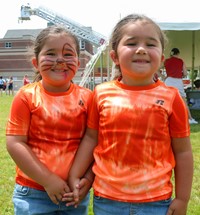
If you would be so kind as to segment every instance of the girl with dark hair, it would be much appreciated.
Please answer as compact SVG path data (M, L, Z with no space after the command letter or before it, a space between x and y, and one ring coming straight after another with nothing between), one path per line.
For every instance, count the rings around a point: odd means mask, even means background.
M167 86L162 82L153 80L154 75L159 69L164 59L164 45L165 38L162 31L156 23L146 16L136 14L132 14L125 17L118 22L114 29L110 40L111 48L110 55L118 71L118 76L115 80L103 83L95 87L92 103L89 111L87 125L88 127L76 155L75 160L69 173L69 183L74 189L75 200L78 202L78 197L79 189L78 185L82 175L94 161L93 169L95 176L93 185L94 193L94 215L128 215L132 214L143 215L185 215L191 191L193 171L193 162L191 145L190 140L190 133L187 110L183 101L177 89ZM173 169L175 173L175 196L172 200L173 184L171 180Z
M42 30L37 37L34 44L34 54L32 61L36 71L36 77L33 83L28 84L24 86L19 90L14 98L6 130L7 149L17 166L16 171L16 182L14 190L13 199L15 215L27 215L40 214L46 215L50 214L75 215L88 215L89 192L92 183L88 179L87 171L82 178L82 188L80 191L81 204L77 209L72 206L67 207L62 201L62 195L66 192L71 192L67 182L69 170L86 128L86 122L88 109L92 92L88 89L75 85L72 81L80 65L79 56L79 40L68 29L62 26L51 26Z

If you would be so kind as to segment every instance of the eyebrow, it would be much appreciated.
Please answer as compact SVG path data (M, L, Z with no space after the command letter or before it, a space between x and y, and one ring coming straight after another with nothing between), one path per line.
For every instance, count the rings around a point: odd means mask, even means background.
M68 51L76 53L76 51L72 46L68 45L63 45L62 51ZM54 51L58 48L49 48L51 49L47 49L46 52L49 52Z
M159 41L153 37L145 37L145 39L150 40L157 42ZM128 41L135 40L139 38L138 36L134 37L131 37L126 40Z
M68 51L72 51L76 53L77 52L75 48L70 44L69 43L65 43L63 46L63 51L66 50Z

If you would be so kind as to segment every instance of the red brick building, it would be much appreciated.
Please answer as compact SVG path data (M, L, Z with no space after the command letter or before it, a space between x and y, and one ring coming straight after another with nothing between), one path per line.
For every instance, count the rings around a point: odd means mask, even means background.
M22 80L24 75L27 73L31 81L34 75L34 71L31 63L27 56L29 47L32 46L35 39L38 34L42 29L22 29L18 30L8 30L5 35L4 38L0 39L0 76L3 76L4 79L8 78L13 75L14 82L14 86L15 90L19 89L22 85ZM93 51L93 46L86 41L80 41L80 47L81 51L80 58L80 62L81 62L79 70L76 75L74 79L75 82L79 82L81 78L81 75L86 65L91 58Z

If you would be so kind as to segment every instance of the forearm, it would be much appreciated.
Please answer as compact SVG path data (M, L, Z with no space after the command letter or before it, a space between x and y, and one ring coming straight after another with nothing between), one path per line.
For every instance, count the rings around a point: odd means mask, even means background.
M52 174L45 165L40 162L40 161L33 152L30 148L25 142L26 141L16 141L16 139L13 140L14 136L8 136L7 138L7 142L9 142L7 145L7 149L10 155L18 167L29 177L35 181L42 186L45 186L47 180Z
M94 163L92 163L83 177L85 178L92 184L94 180L95 175L94 174L92 170L93 164Z
M187 152L184 152L177 154L175 158L176 158L175 177L175 192L176 198L180 199L184 201L188 202L190 198L192 185L193 173L193 160L192 153L189 151L185 151Z
M84 149L86 144L88 143L84 144L78 150L75 159L69 172L68 178L68 182L71 189L72 189L74 185L74 181L77 179L79 179L83 178L86 173L86 177L90 177L88 179L90 180L91 175L88 174L88 172L86 172L90 166L93 162L94 161L93 154L93 149L92 147L89 151L86 146L87 149Z
M86 133L83 139L82 140L75 157L74 161L70 170L69 173L68 180L71 187L75 179L84 177L85 173L87 175L85 176L91 177L91 164L93 163L94 159L93 155L93 151L97 143L97 132L95 131L89 132L92 130L88 129L90 130L87 129Z

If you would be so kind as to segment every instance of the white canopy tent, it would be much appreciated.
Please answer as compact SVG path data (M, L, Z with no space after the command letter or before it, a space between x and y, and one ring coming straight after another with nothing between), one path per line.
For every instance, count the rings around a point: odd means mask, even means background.
M165 58L169 57L171 49L177 47L180 51L180 55L181 57L185 62L188 69L189 70L193 72L196 70L200 71L200 23L195 22L185 23L167 23L162 22L164 23L158 23L161 28L161 29L165 31L168 39L168 43L165 52Z
M166 35L168 39L168 43L166 47L165 48L165 57L168 58L170 54L171 49L177 47L180 51L180 56L184 61L188 70L190 70L193 74L194 70L200 71L200 23L193 22L187 23L164 22L162 22L156 23L160 26L163 31L165 31ZM111 62L112 62L108 56L109 56L109 50L107 46L107 51L104 51L100 57L95 65L96 68L100 68L102 74L103 68L108 68L107 71L108 75L108 80L110 80L110 76L109 72L111 67ZM113 71L111 68L112 72L111 76L113 76ZM192 80L192 87L193 85L193 81L195 80Z

